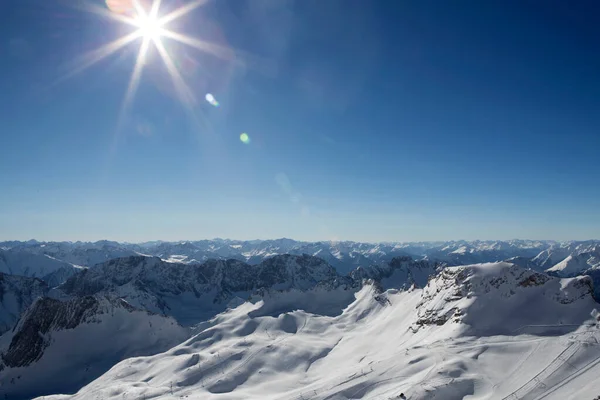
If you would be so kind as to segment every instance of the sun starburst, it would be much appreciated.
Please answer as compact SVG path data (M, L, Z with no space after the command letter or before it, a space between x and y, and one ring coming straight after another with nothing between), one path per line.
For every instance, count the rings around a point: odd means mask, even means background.
M148 53L152 47L156 49L170 76L179 99L187 105L194 104L196 100L183 78L165 45L164 40L172 40L218 57L231 60L232 54L230 49L193 37L172 30L169 26L178 20L204 4L208 0L194 0L167 14L161 15L161 0L153 0L150 7L144 7L140 0L110 0L109 9L90 3L85 3L83 9L96 14L133 27L134 31L84 55L77 62L70 72L63 78L67 78L86 69L135 42L140 41L138 52L125 95L121 112L125 111L134 97L138 87L147 59ZM122 7L123 2L130 2L131 7ZM115 7L113 3L118 3L119 7Z

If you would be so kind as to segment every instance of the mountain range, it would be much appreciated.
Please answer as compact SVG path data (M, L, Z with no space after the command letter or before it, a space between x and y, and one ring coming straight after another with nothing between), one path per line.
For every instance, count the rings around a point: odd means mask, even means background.
M72 396L47 396L50 400L111 399L344 399L501 399L505 398L592 399L600 390L597 375L600 371L600 335L597 325L598 305L591 296L592 284L588 277L564 279L501 262L444 268L430 278L424 288L413 285L407 288L383 290L376 282L368 280L354 290L352 301L336 314L319 314L318 306L310 313L301 308L273 314L262 310L280 299L267 297L241 304L200 325L189 339L166 351L150 356L125 359Z
M252 265L236 260L210 260L201 264L170 263L159 258L139 255L119 258L84 269L53 289L37 278L18 277L30 285L40 285L39 298L32 302L29 286L24 284L12 290L11 296L27 297L29 306L14 311L13 315L22 314L15 326L0 338L1 363L0 388L12 398L26 398L30 396L73 391L103 373L120 360L135 355L150 355L180 343L196 329L231 309L246 302L262 304L251 313L253 317L274 316L300 309L316 315L338 315L355 300L355 295L366 283L407 288L426 284L429 276L437 271L435 265L427 261L414 261L407 257L394 259L388 264L373 268L358 269L343 277L334 268L318 257L283 254L270 257L259 264Z
M303 242L287 239L238 241L240 240L215 239L210 240L171 242L155 241L135 244L110 241L86 242L38 242L33 240L25 242L9 241L0 243L0 272L12 273L2 263L2 259L18 253L18 258L33 257L26 254L33 254L76 266L89 267L112 259L136 255L145 255L158 257L166 261L184 263L199 263L212 259L235 259L254 265L272 256L280 254L311 255L323 259L343 275L358 267L364 267L389 261L398 256L409 256L416 260L427 260L454 265L501 261L516 257L520 257L530 260L540 270L549 269L569 256L577 256L584 253L596 253L600 251L600 241L575 241L561 242L542 240L418 242L396 243L366 243L343 241ZM36 275L26 271L25 275L41 277L41 272Z
M410 393L412 398L496 398L497 393L524 399L550 395L537 386L538 382L569 396L590 395L598 388L586 380L599 370L594 362L597 352L596 310L600 277L599 242L499 241L370 244L350 242L299 242L288 239L261 241L234 241L217 239L212 241L132 244L104 241L92 243L1 242L0 246L0 395L15 400L61 393L78 393L60 398L232 398L315 399L394 398ZM541 350L557 360L534 355ZM518 366L512 369L494 364Z

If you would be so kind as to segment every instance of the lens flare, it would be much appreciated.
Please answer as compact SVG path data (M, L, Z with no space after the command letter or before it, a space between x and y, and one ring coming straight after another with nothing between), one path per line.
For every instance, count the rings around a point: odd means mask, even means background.
M134 8L134 6L132 0L106 0L106 4L110 11L111 11L118 14L124 14L128 12Z
M207 102L215 107L217 107L220 105L219 103L211 93L207 93L205 96L205 98Z
M250 139L248 134L244 132L244 133L241 134L240 137L241 142L245 144L249 144L250 143Z

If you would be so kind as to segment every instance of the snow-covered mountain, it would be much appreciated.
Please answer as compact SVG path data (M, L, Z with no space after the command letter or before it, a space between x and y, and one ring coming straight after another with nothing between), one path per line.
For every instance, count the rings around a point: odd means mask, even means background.
M584 241L580 242L572 242L554 243L550 245L550 247L539 253L532 261L544 269L548 269L564 260L570 255L575 256L585 253L596 252L600 252L600 242L596 241Z
M409 257L396 257L389 262L364 268L359 267L350 272L350 277L358 281L365 280L374 280L383 289L393 288L400 289L408 289L412 287L422 288L426 285L430 277L434 276L438 272L446 265L442 263L433 263L425 260L415 261Z
M598 305L591 297L590 278L561 279L506 263L494 263L445 268L422 288L380 291L376 285L364 285L355 298L339 315L320 315L297 310L274 315L260 311L270 307L271 298L246 303L220 314L202 325L195 336L166 352L152 356L125 360L72 396L48 396L47 400L176 398L205 399L434 399L500 399L504 398L593 399L600 391L600 335L597 327Z
M171 318L152 314L136 309L122 300L102 297L87 296L63 302L49 298L40 298L31 306L20 320L14 330L0 337L0 392L8 399L26 399L34 396L52 393L66 393L76 390L105 372L117 362L129 357L154 354L168 349L189 337L189 331L179 325Z
M52 296L62 300L46 297L33 304L21 319L15 330L0 337L0 350L6 371L0 379L0 387L9 383L12 397L76 389L123 357L125 349L136 351L147 342L131 344L134 337L154 332L157 323L148 324L140 315L153 315L146 318L160 318L151 311L172 316L185 325L215 323L207 321L230 308L248 301L259 306L250 311L250 317L275 316L297 310L327 316L339 315L355 298L355 293L360 290L365 280L374 281L380 287L394 283L401 287L426 284L428 276L436 272L436 266L426 261L415 262L408 258L393 259L389 264L344 276L339 275L334 268L319 258L307 255L276 255L255 266L236 260L210 260L202 264L168 263L157 257L134 256L117 259L83 270L52 291ZM65 361L56 361L61 348L71 340L78 343L63 354ZM92 350L87 348L92 340L100 343ZM112 343L119 335L123 336L118 346ZM143 349L157 349L154 345ZM62 374L69 374L68 378L61 378Z
M562 277L574 276L587 273L591 270L595 270L600 268L600 251L595 251L593 252L585 252L577 254L571 254L563 260L547 270L548 272L552 272Z
M88 242L42 242L30 241L28 242L6 242L0 243L0 248L10 249L15 252L47 256L52 259L59 260L77 266L90 266L107 261L114 258L135 255L138 253L132 248L136 245L124 244L108 241L100 241L92 243Z
M0 250L0 272L7 274L31 277L36 277L46 281L51 285L61 283L60 278L64 277L65 279L81 269L69 263L61 260L56 259L44 254L38 254L12 249Z
M416 260L425 259L435 262L443 262L449 265L463 265L472 263L495 262L517 257L532 261L536 269L544 270L552 267L570 255L574 256L586 252L599 251L600 241L562 242L526 240L489 241L414 242L404 243L365 243L346 241L303 242L285 238L272 240L255 240L247 241L220 239L193 241L169 242L158 241L135 244L108 241L90 242L1 242L0 248L49 256L72 264L90 267L98 263L102 263L112 259L135 255L144 255L155 256L169 262L190 263L201 263L211 259L236 259L251 264L258 264L264 260L275 255L288 254L300 255L307 254L324 259L340 273L345 274L358 267L366 267L387 262L396 257L409 256Z
M0 335L9 330L12 329L24 311L38 298L47 294L49 289L47 284L41 280L36 278L31 278L0 273Z
M68 279L59 289L68 295L75 296L95 295L99 293L124 299L136 307L173 316L182 324L189 325L205 320L226 309L230 302L243 302L258 290L267 291L287 291L294 290L305 292L321 287L343 290L358 286L353 279L340 276L335 269L321 259L312 256L278 255L267 259L257 265L252 265L236 260L210 260L201 264L186 264L166 262L157 257L134 256L112 260L84 271Z

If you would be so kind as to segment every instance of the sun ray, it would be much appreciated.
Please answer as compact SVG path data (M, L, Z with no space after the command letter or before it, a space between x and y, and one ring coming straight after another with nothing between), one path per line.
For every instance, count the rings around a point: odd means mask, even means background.
M155 45L160 55L175 86L176 91L182 103L189 106L189 105L197 103L195 97L185 82L176 66L165 48L163 44L160 40L156 40Z
M152 5L150 13L150 17L154 18L158 18L158 13L160 8L161 2L161 0L155 0ZM159 20L159 24L161 25L165 25L165 22Z
M199 128L203 128L205 132L213 134L214 132L209 121L208 122L200 109L199 112L194 112L192 106L196 104L197 100L193 93L181 75L164 46L160 40L156 40L155 44L159 54L162 59L173 82L180 101L185 106L194 125Z
M186 5L181 7L166 15L160 19L161 24L165 25L185 15L206 3L207 0L195 0Z
M125 96L122 108L123 113L127 109L137 90L143 70L149 48L150 42L151 40L147 38L144 38L137 57Z
M172 39L195 48L204 52L207 52L227 61L231 61L235 59L233 52L228 47L219 46L209 42L194 38L175 32L169 30L165 30L162 34L164 37Z
M138 16L147 17L148 15L146 11L139 1L140 0L133 0L133 4L136 12Z
M237 54L230 48L172 31L166 25L190 13L207 2L207 0L192 0L180 7L162 16L160 15L162 0L152 0L147 3L142 0L131 0L128 14L119 14L118 11L105 9L86 0L75 1L75 7L102 17L135 27L134 31L82 56L74 66L74 70L68 73L61 81L83 71L123 48L137 39L141 39L134 65L124 94L117 120L117 131L115 135L115 141L120 134L125 118L139 88L150 48L155 47L169 75L177 97L188 110L194 119L198 117L193 109L194 105L198 104L196 96L190 89L162 39L172 40L227 61L238 62L246 62L236 58Z
M105 58L113 54L140 37L140 33L136 31L115 40L97 49L85 54L76 61L74 66L71 71L59 78L55 83L56 84L72 77L84 71Z
M117 122L110 151L110 154L114 153L125 122L126 115L139 86L140 81L150 44L150 39L145 38L140 46L134 67L129 80L128 86L119 111Z

